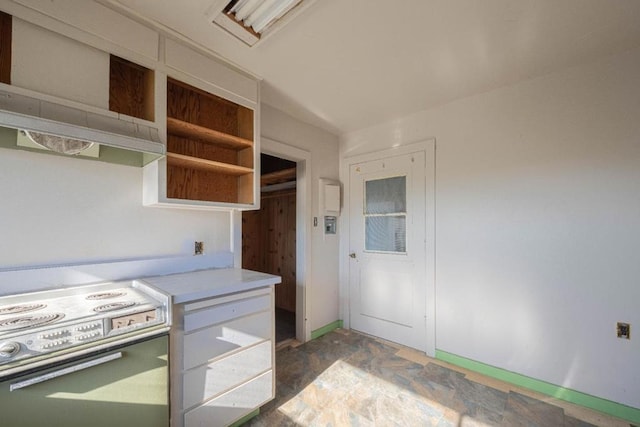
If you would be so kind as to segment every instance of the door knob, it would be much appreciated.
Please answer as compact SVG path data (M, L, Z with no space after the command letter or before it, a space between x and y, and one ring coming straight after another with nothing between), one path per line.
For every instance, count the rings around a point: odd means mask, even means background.
M356 254L357 253L353 252L349 254L349 257L354 259L356 258Z

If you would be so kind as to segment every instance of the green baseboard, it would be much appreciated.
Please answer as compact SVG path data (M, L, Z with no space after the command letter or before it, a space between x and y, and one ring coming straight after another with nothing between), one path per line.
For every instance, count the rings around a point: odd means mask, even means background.
M230 425L230 427L238 427L242 425L251 419L259 415L260 411L260 408L259 408L246 415L237 421Z
M341 320L337 320L333 322L318 329L311 332L311 338L312 340L320 337L336 329L344 327L343 326L343 321Z
M502 369L440 350L436 350L436 358L443 361L522 387L533 390L546 395L573 403L621 418L636 423L640 423L640 409L628 406L573 390Z

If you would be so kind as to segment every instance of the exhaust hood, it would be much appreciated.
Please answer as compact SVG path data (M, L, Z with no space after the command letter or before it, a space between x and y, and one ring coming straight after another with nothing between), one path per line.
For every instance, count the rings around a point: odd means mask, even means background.
M22 130L25 136L31 141L38 146L63 154L76 155L81 153L93 147L94 143L70 138L46 134L30 131Z
M165 155L165 148L160 139L158 129L135 121L129 117L123 119L116 113L89 107L93 112L59 103L52 97L42 99L8 90L7 86L0 87L0 127L12 128L24 132L34 143L30 148L7 141L0 141L0 147L7 147L31 150L43 149L48 152L96 159L96 155L82 156L86 149L94 145L93 150L99 148L98 160L135 166L142 166Z

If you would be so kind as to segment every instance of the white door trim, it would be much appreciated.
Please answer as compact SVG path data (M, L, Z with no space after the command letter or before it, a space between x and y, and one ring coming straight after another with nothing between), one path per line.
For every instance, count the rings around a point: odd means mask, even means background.
M418 151L424 151L427 155L425 186L426 190L426 222L425 226L427 241L425 249L425 264L428 274L426 278L426 310L427 322L426 355L435 357L436 340L435 335L436 308L435 300L436 296L435 287L435 138L422 141L379 151L358 155L343 157L340 162L340 174L344 193L343 200L344 204L343 212L349 212L350 206L350 167L354 164L376 160L388 157L407 154ZM340 239L339 264L340 272L340 311L344 327L350 329L349 286L349 271L350 265L348 260L350 231L348 215L342 215L339 220L341 232Z
M296 206L296 339L301 342L305 342L311 340L311 327L310 322L312 305L310 300L311 294L309 287L311 282L307 279L311 276L311 238L312 232L310 219L312 210L311 167L311 152L274 140L261 136L261 152L288 160L295 161L297 165Z

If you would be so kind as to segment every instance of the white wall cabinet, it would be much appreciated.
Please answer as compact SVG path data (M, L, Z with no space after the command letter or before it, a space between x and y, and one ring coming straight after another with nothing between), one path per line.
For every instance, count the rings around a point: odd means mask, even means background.
M226 426L245 416L275 397L275 379L274 358L275 352L274 309L274 294L272 286L221 297L207 299L192 303L175 305L173 309L173 323L171 335L171 415L172 427Z
M195 81L188 75L175 71L166 81L166 138L167 158L144 169L143 201L145 205L158 206L179 206L204 209L216 208L252 209L258 207L257 180L259 176L258 118L258 105L240 96L234 97L214 86ZM249 81L238 74L237 89L244 89L245 95L251 95ZM192 74L206 69L203 57L197 56ZM233 81L234 73L229 70L223 75L225 82ZM172 77L178 75L182 80Z
M12 85L69 100L78 102L107 110L109 105L109 54L74 40L19 19L13 19L13 39L11 65Z
M18 130L22 129L97 143L91 150L81 152L77 157L141 167L164 154L165 150L159 129L151 111L148 116L132 114L113 105L114 98L118 100L135 98L126 94L127 88L135 88L135 92L140 92L138 82L132 83L126 74L115 74L113 66L115 55L42 25L40 19L29 20L3 12L3 46L0 61L3 65L3 74L0 89L2 100L0 107L0 118L1 126ZM0 141L0 146L59 155L38 145L21 142L20 138L6 138ZM153 110L153 89L148 89L146 100L135 100L135 104L144 104L149 110ZM123 84L117 84L113 75L120 77ZM152 83L153 71L147 70ZM56 21L55 29L59 29L60 22ZM119 59L119 64L127 62ZM33 11L27 17L32 18Z
M197 209L255 209L259 207L260 124L259 81L172 39L166 38L164 42L164 60L161 67L163 74L156 86L161 92L156 98L158 103L156 111L162 111L163 125L166 131L167 157L144 168L143 203L147 206L178 207Z
M255 209L259 207L259 153L260 117L259 80L197 47L171 38L160 29L143 25L91 1L76 10L72 1L63 0L59 6L69 12L61 16L58 9L27 0L7 4L5 11L13 17L12 43L11 88L16 88L18 94L36 96L126 122L130 127L150 129L166 147L167 157L151 163L145 162L143 185L143 204L149 206L178 207L196 209ZM152 77L149 81L152 88L150 114L145 119L110 110L113 76L110 72L110 60L113 55L150 70ZM114 25L94 27L85 22L103 14ZM119 43L124 37L122 31L138 41L130 46ZM190 90L189 96L175 95L179 86Z
M38 24L102 50L126 57L132 53L141 57L157 61L159 44L157 31L123 15L108 7L95 1L57 0L53 1L31 0L14 0L8 4L2 6L7 12L17 16L26 17L23 19L37 20Z
M259 101L258 85L256 80L233 69L207 56L171 39L165 39L165 64L170 69L196 79L210 86L206 90L237 103L244 103L254 107ZM169 74L174 74L169 70Z

